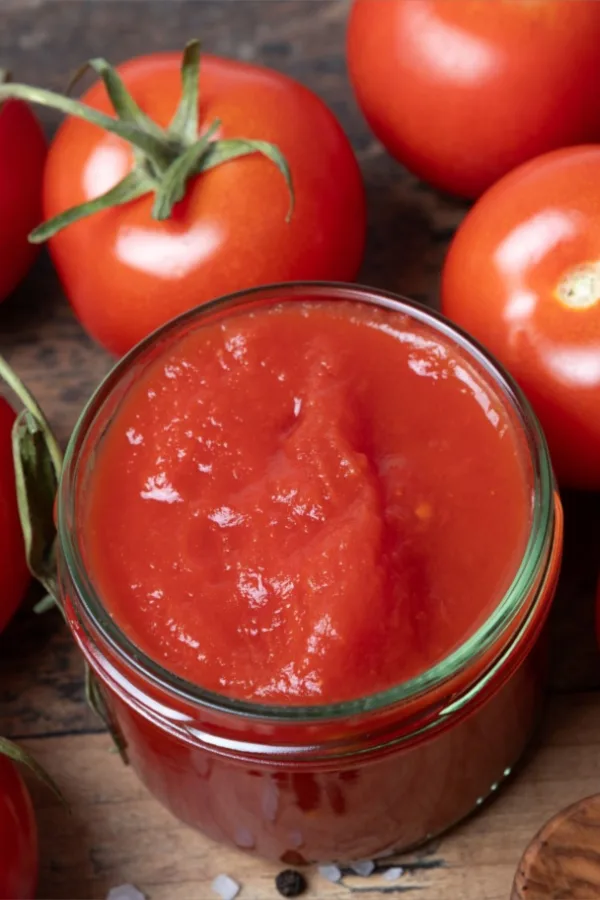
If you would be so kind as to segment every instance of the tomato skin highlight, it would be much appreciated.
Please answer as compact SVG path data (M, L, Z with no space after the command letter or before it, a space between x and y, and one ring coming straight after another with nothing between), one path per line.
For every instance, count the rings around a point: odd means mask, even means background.
M5 399L0 396L0 631L3 630L21 602L30 581L30 574L26 562L24 544L17 504L14 467L12 451L12 427L16 417L15 412Z
M0 106L0 301L5 300L26 274L36 257L39 248L27 241L31 230L39 224L41 217L41 196L43 172L47 149L45 140L40 124L27 104L19 100L9 99Z
M596 88L600 80L600 5L566 0L450 0L355 0L350 13L348 33L348 65L357 98L369 125L391 154L420 178L448 193L475 198L515 166L553 149L600 140L600 96Z
M33 806L26 786L15 764L5 756L0 755L0 900L34 900L38 877L38 851L37 830Z
M285 223L290 198L283 178L272 163L257 155L226 163L194 179L170 219L160 223L151 218L152 197L145 197L120 208L103 211L70 226L49 240L52 258L76 315L94 338L115 354L122 354L151 331L179 313L221 295L263 283L293 280L353 280L361 264L365 235L365 199L361 176L353 151L337 120L320 99L298 83L271 70L206 55L202 57L200 77L200 131L204 131L218 116L223 123L217 137L260 139L277 144L290 165L297 200L291 222ZM47 219L114 186L132 166L132 150L120 140L81 120L67 119L59 130L50 149L44 184L44 215ZM170 53L137 58L117 68L126 85L143 110L164 128L169 124L180 97L180 54ZM96 84L82 98L83 102L107 112L111 111L103 85Z
M474 206L458 230L448 252L442 275L442 311L483 343L510 370L528 396L546 432L556 473L563 484L577 488L600 489L600 267L600 163L600 146L588 146L555 151L523 165L496 184Z

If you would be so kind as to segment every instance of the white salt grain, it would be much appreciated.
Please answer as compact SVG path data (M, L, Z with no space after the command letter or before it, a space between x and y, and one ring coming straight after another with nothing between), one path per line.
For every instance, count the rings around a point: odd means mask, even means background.
M241 889L241 887L238 883L228 876L224 874L219 874L213 881L210 888L223 900L233 900L237 896Z
M382 873L382 878L387 881L392 881L396 880L404 874L404 868L397 866L395 867L389 867L386 871Z
M375 863L371 860L364 860L349 864L352 871L358 875L364 877L369 877L373 872L375 868Z
M122 884L111 889L107 895L106 900L146 900L145 895L132 884Z
M318 866L318 871L321 876L332 883L336 883L340 881L342 877L342 873L338 866L331 864L329 865L324 865Z

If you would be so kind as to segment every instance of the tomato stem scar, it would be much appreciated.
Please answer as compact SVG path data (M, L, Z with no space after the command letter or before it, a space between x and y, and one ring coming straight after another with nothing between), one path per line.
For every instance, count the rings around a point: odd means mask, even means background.
M600 262L591 262L576 267L565 274L556 288L556 295L560 302L571 309L588 309L600 301Z

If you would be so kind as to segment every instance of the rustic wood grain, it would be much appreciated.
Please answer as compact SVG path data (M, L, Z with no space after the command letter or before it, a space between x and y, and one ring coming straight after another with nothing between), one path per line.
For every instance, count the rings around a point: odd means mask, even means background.
M176 822L140 785L132 771L123 766L104 735L28 740L26 745L61 783L73 808L70 816L42 786L33 785L42 839L43 866L39 897L51 900L103 898L110 887L132 881L153 900L209 900L211 880L219 873L227 873L244 886L239 900L275 900L274 877L280 867L216 845ZM541 748L526 761L506 788L479 814L418 855L398 859L407 872L391 885L380 878L344 878L344 885L330 885L312 868L306 871L311 888L306 897L350 900L349 887L370 889L354 896L371 900L386 896L378 888L395 887L416 900L507 900L520 857L533 836L554 813L600 788L600 720L597 697L589 693L553 699L546 721Z
M357 152L366 183L369 206L369 241L361 280L436 305L439 273L449 239L465 212L465 204L437 195L393 163L370 135L359 114L347 83L343 43L346 3L335 0L259 0L180 2L176 0L92 0L5 0L0 3L0 65L11 68L16 79L61 90L84 58L102 54L115 61L153 50L179 48L192 36L201 36L207 50L263 63L294 76L321 95L341 120ZM134 880L155 900L208 900L210 880L223 870L245 883L242 898L274 898L273 867L216 847L178 825L144 792L131 772L123 768L84 702L81 664L57 614L35 617L27 605L0 640L0 733L30 739L26 742L64 786L74 806L70 818L35 786L43 848L42 898L101 898L110 885ZM600 503L596 495L566 494L566 563L553 616L552 699L545 743L516 780L488 810L447 837L426 861L444 860L444 867L418 868L397 883L420 900L507 900L518 859L534 832L558 809L600 788L600 665L594 633L593 601L600 543ZM86 337L71 314L47 258L43 254L28 280L0 310L0 348L38 396L64 444L86 399L110 366L110 358ZM348 886L333 887L312 877L311 897L349 897ZM43 110L40 117L49 136L56 126L57 117ZM382 896L372 891L360 897Z

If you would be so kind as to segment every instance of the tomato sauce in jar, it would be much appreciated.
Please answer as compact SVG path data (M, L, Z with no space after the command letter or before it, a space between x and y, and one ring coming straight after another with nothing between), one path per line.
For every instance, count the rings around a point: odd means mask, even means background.
M214 837L283 861L356 860L410 847L445 829L480 803L506 777L527 742L539 708L542 684L542 631L556 579L561 542L560 512L543 438L526 402L485 353L440 318L417 306L350 287L295 285L257 291L216 302L169 324L119 364L87 408L70 445L60 497L61 579L69 622L104 691L108 709L144 782L180 817Z

